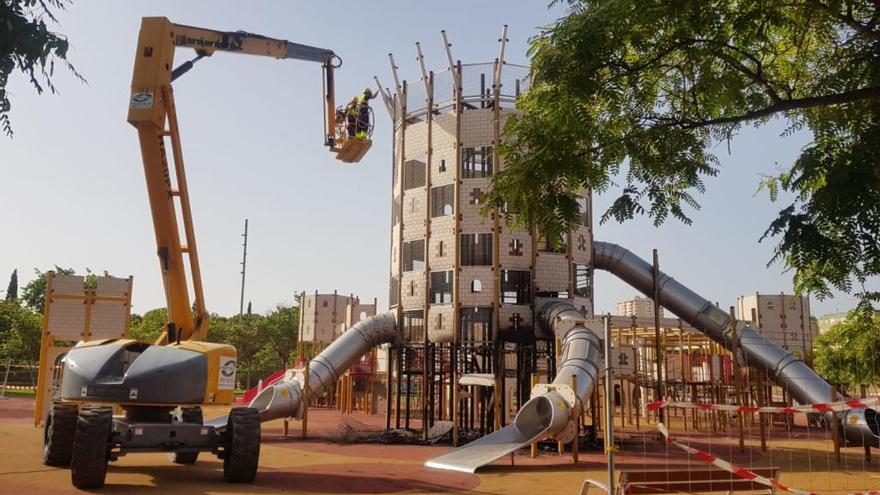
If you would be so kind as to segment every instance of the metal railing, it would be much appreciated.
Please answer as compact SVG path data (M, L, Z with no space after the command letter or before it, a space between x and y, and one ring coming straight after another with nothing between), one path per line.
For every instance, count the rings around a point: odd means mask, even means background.
M447 69L433 74L433 88L428 88L425 79L421 78L413 82L405 81L403 95L395 94L394 99L397 106L395 110L395 120L398 124L403 117L400 102L405 98L406 120L410 122L422 120L428 112L428 90L432 89L433 112L444 113L454 110L455 100L455 76L452 70ZM493 108L496 102L495 77L498 67L496 62L460 64L460 75L462 111L477 109ZM501 66L497 101L502 108L513 108L519 96L529 90L531 82L530 67L504 62Z

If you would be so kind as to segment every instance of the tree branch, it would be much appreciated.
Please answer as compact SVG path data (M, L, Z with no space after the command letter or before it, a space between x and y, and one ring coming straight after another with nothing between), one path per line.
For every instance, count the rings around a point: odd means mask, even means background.
M762 67L759 63L757 67L757 72L751 70L735 58L723 53L719 53L719 57L737 70L745 75L755 83L764 87L768 95L773 102L777 104L783 100L775 90L770 82L763 78Z
M830 6L820 1L813 1L812 4L826 11L834 18L842 22L852 28L856 31L870 38L875 41L880 41L880 31L875 30L859 22L850 15L844 15L834 9Z
M709 126L744 122L758 119L782 112L799 109L805 109L819 106L836 105L848 103L861 100L880 99L880 87L868 87L842 93L784 100L764 108L750 111L740 115L712 119L701 121L681 122L683 129L694 129Z

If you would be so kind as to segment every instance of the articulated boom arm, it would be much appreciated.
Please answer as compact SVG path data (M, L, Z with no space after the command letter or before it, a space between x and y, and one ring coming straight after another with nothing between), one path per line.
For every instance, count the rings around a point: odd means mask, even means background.
M323 64L325 86L325 143L332 148L335 129L335 114L333 70L341 64L333 51L240 31L219 31L175 24L163 17L147 17L142 20L133 72L128 120L138 131L148 193L166 296L169 326L177 330L171 338L203 340L208 332L209 316L205 304L173 94L171 82L191 69L195 61L219 51L284 59L306 60ZM194 49L197 57L174 68L174 54L177 47ZM185 253L188 258L193 284L194 299L191 304L183 257ZM175 198L179 204L186 243L181 242ZM171 167L166 150L166 136L170 141L172 149ZM166 330L158 343L168 343L169 337Z
M332 50L314 47L243 31L220 31L173 24L175 46L191 48L206 55L210 55L215 51L221 51L236 52L249 55L266 56L282 59L293 59L309 61L320 63L330 63L336 56Z

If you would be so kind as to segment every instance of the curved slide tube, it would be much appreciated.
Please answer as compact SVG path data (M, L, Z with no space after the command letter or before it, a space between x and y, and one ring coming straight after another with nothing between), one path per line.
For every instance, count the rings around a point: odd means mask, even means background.
M779 346L771 342L747 325L740 326L740 321L737 325L738 346L740 353L738 359L748 365L766 371L777 384L786 388L794 399L802 404L831 402L831 386L801 360ZM733 348L733 335L730 315L661 271L659 275L659 303L699 331L729 350ZM623 247L612 243L594 242L594 268L608 271L649 297L653 294L653 266ZM839 415L844 438L848 445L880 446L880 422L876 411L872 409L854 410Z
M600 355L598 334L590 330L578 311L566 300L543 300L536 303L536 313L541 324L554 332L564 345L554 384L541 385L532 390L533 398L523 405L512 424L455 450L426 462L427 467L469 472L542 438L554 437L564 441L571 440L574 431L571 419L576 418L584 401L588 399L596 380ZM741 363L767 370L772 380L788 389L794 399L803 404L826 403L831 400L831 386L802 361L762 336L747 325L737 328ZM659 303L727 349L732 349L733 337L730 315L662 272L659 281ZM608 271L650 297L653 292L653 266L629 251L613 243L594 242L594 268ZM848 446L880 446L880 416L874 409L854 410L839 415L843 436ZM577 391L568 386L572 375L577 376Z
M588 401L597 377L599 362L601 358L600 342L596 333L588 328L583 317L568 300L546 299L537 302L536 307L539 322L549 330L553 331L562 344L556 378L552 384L539 384L532 391L532 398L521 407L512 424L441 456L426 461L427 467L473 473L478 468L542 438L553 437L566 442L574 438L575 430L574 422L578 418L584 402ZM576 388L571 387L573 376L576 381Z
M370 352L372 348L382 344L394 342L396 338L396 320L392 311L361 320L345 332L310 362L309 387L309 396L314 398L335 385L339 376L362 356ZM247 406L259 410L261 422L282 418L302 417L303 405L301 400L304 383L302 374L287 379L283 379L264 389ZM226 425L226 415L211 420L207 423L221 427Z

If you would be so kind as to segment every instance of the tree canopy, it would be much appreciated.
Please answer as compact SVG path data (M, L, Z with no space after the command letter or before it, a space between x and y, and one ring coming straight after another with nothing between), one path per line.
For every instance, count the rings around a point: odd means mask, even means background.
M22 307L16 299L2 299L0 303L0 358L4 363L10 360L14 363L35 363L39 361L39 355L42 321L41 315Z
M47 286L46 272L34 269L36 277L25 285L22 292L22 299L25 305L34 311L42 313L44 309L45 297ZM84 288L93 289L97 287L97 281L98 275L88 268L86 268L86 274L84 277ZM64 268L54 264L53 272L57 275L75 275L76 271L72 268ZM111 276L107 271L103 271L102 276L106 277Z
M57 23L54 12L64 9L71 0L2 0L0 4L0 129L11 138L13 131L9 116L12 106L6 86L13 71L17 69L27 77L36 91L40 94L47 90L54 94L58 91L52 81L56 62L61 62L79 81L86 82L68 60L69 43L66 37L49 29L49 23Z
M777 202L780 190L793 193L794 199L782 207L762 237L778 239L773 259L794 270L795 290L826 297L833 288L880 301L880 294L864 291L862 282L880 273L880 91L880 2L863 0L748 0L739 2L603 0L569 0L570 14L545 27L532 39L529 53L535 78L505 126L505 140L499 148L507 168L496 175L486 208L505 207L510 224L537 228L551 238L578 223L577 193L585 189L603 193L619 183L622 191L600 219L621 221L648 214L658 226L671 217L688 224L699 206L698 195L705 191L704 179L719 173L719 162L712 148L731 139L744 125L760 126L772 119L784 119L788 125L785 135L805 128L814 138L782 173L768 174L762 185Z
M869 304L862 304L850 313L845 321L836 324L828 331L818 336L815 342L814 363L818 372L831 383L843 385L852 389L860 385L880 385L880 362L877 358L880 353L880 313L875 312Z
M18 299L18 281L17 268L12 273L7 287L5 299Z

